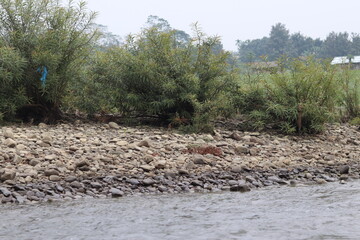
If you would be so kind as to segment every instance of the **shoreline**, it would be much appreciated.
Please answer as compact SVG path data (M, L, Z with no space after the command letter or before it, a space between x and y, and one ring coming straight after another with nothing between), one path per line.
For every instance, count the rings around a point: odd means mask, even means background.
M263 187L277 185L295 186L299 184L323 184L329 182L345 182L360 178L360 132L355 126L343 125L329 125L323 134L314 136L288 136L266 133L233 131L217 128L214 135L204 134L180 134L166 129L149 127L124 127L112 122L108 124L83 124L78 122L74 124L61 124L50 126L43 124L36 126L7 126L0 129L0 202L21 204L67 200L89 197L99 198L118 197L141 194L162 194L167 193L231 191L244 192Z

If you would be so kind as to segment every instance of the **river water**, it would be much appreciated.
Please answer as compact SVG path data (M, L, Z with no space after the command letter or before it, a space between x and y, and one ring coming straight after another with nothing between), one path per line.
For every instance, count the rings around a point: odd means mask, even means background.
M85 199L74 201L22 206L6 205L0 206L0 240L32 239L37 240L59 239L63 240L94 239L127 239L131 240L154 239L244 239L248 240L257 239L292 239L306 239L310 240L327 239L360 239L360 181L355 181L342 185L337 183L302 187L274 187L261 189L246 193L236 193L226 192L210 194L195 194L148 196L134 196L117 199Z

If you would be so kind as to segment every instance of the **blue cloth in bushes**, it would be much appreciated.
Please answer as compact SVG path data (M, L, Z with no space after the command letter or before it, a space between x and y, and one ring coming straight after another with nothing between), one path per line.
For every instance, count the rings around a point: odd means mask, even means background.
M39 67L37 70L37 73L38 71L41 75L40 81L42 82L42 86L45 87L47 75L48 75L48 71L46 66L41 66L43 67Z

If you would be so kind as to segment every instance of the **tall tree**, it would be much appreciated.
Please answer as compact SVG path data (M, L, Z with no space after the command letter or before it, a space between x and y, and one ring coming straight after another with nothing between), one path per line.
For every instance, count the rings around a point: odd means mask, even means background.
M360 55L360 35L358 34L352 33L351 40L352 41L351 48L351 55Z
M287 54L289 43L290 36L289 31L284 24L280 23L275 24L277 25L272 26L268 45L269 51L269 59L271 60L275 60L283 55Z

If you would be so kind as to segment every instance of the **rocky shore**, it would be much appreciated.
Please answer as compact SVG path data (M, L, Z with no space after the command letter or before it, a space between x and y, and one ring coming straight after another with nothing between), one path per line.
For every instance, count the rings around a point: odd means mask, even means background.
M113 122L106 124L83 124L79 122L74 124L61 124L53 126L42 124L35 126L7 126L0 129L0 203L32 203L75 199L87 197L101 198L110 197L120 197L128 195L191 192L237 191L244 192L256 188L274 185L320 184L337 181L341 183L360 178L360 132L357 127L345 125L330 125L323 134L315 136L287 136L265 133L233 131L219 128L212 134L181 134L165 129L145 127L134 128L121 126Z

